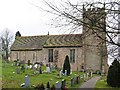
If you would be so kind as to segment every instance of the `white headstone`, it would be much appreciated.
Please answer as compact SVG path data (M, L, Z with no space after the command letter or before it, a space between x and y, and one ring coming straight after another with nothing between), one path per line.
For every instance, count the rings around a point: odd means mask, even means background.
M31 69L32 67L32 65L27 66Z
M63 70L60 70L59 72L59 76L61 79L62 71Z
M46 67L46 72L49 73L50 73L50 67Z
M67 70L65 70L65 76L67 76Z
M35 63L34 68L37 68L38 66L38 64L36 64Z
M92 70L90 73L90 77L92 77Z
M71 75L72 73L72 68L70 73Z

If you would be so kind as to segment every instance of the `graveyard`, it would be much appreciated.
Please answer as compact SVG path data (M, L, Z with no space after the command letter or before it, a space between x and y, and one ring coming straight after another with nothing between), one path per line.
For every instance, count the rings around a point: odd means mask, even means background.
M41 72L37 72L36 69L31 69L29 68L21 70L23 68L20 69L20 66L18 66L13 65L13 62L5 63L7 62L0 62L0 69L3 69L0 72L0 80L2 83L2 88L28 88L26 89L33 88L38 88L42 83L46 89L47 85L49 81L49 86L52 87L52 86L57 87L55 86L60 87L61 87L61 86L64 80L66 84L67 89L68 88L78 88L86 81L90 79L91 77L88 77L88 79L87 78L85 73L83 72L73 72L68 76L60 75L59 70L55 69L51 70L53 71L48 73L46 71L46 66L42 66L41 68L42 74ZM113 89L112 87L108 86L106 80L106 76L101 76L101 78L96 84L95 88L111 88ZM78 77L76 76L80 76L80 80L79 81L75 81L75 77ZM97 75L98 74L93 74L92 77L93 77ZM120 88L114 88L116 90L120 90ZM24 87L25 83L26 83L27 87ZM28 79L28 81L27 81L24 79ZM21 66L22 67L22 64Z
M84 72L79 72L75 71L71 72L72 73L68 76L62 74L59 69L53 68L53 70L51 71L47 71L47 68L49 67L43 66L42 65L40 70L35 69L37 68L32 69L32 66L27 67L27 65L26 63L23 68L23 65L15 65L15 62L11 62L7 63L6 62L2 62L2 88L37 88L42 84L45 86L43 87L47 87L47 85L48 81L51 88L53 86L58 87L62 87L63 84L64 86L64 83L67 88L79 88L82 83L87 79L85 78L90 79L91 77L86 76ZM96 74L91 75L93 76Z

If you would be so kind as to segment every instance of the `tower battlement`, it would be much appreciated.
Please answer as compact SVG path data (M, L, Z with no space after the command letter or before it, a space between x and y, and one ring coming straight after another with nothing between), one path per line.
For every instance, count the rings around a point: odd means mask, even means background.
M106 8L101 8L95 7L97 8L92 8L84 9L84 11L89 12L96 12L100 11L100 12Z

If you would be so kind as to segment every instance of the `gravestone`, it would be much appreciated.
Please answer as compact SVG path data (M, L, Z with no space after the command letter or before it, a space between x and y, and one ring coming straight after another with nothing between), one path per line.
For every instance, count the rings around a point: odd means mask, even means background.
M61 89L64 90L66 85L66 80L62 79L64 80L62 80Z
M17 74L20 74L21 69L19 68L17 68Z
M50 90L50 85L48 81L47 83L47 87L46 85L47 90Z
M38 66L38 64L35 64L34 67L36 70Z
M50 64L50 72L52 72L53 68Z
M84 80L84 76L83 74L80 78L80 79Z
M42 70L40 66L39 70L39 74L42 74Z
M29 87L30 83L30 79L28 75L26 75L25 78L25 84L24 82L21 86L24 88L25 88Z
M28 60L28 67L30 64L30 60Z
M55 86L56 90L60 90L61 89L61 85L59 81L57 81Z
M17 62L17 66L20 66L21 64L18 58Z
M18 62L19 65L17 66L25 65L25 61L23 60Z
M37 66L37 69L38 71L41 66L39 63Z
M86 76L87 81L88 79L89 73L87 71Z
M77 84L77 76L75 76L74 79L74 83Z
M74 78L71 78L71 86L75 85L74 84Z
M47 66L46 68L46 72L49 73L50 73L50 67Z
M17 62L17 66L19 66L19 62Z
M26 69L25 68L24 64L22 64L21 69L22 70Z
M67 76L67 70L65 70L65 74L63 75Z
M31 69L34 69L34 65L33 63Z
M76 77L77 81L76 80L77 84L80 82L80 81L80 75Z
M14 61L14 65L17 66L17 61Z
M92 73L94 72L90 71L90 77L92 77Z
M61 78L62 74L62 70L60 70L59 73L59 78Z
M70 73L71 75L72 73L72 68Z

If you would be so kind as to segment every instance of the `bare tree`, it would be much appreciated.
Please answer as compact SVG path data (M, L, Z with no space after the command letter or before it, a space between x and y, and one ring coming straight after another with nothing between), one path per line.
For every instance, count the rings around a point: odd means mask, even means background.
M60 4L53 3L55 2L48 1L44 1L45 3L50 9L47 10L41 7L40 8L45 11L55 15L56 17L54 19L55 23L53 23L54 27L60 27L58 28L66 30L66 28L71 30L71 32L83 30L82 29L84 25L90 29L92 29L94 33L96 33L99 38L105 41L108 47L108 56L109 54L111 58L116 58L120 57L119 53L118 52L118 48L120 48L120 39L118 39L120 35L120 3L119 1L111 2L93 2L89 3L85 2L84 3L78 2L74 4L68 0L66 1L64 1L60 0L62 1L58 3ZM103 8L104 12L105 13L100 14L99 18L96 16L90 17L88 16L92 13L86 14L85 15L84 11L91 8L94 9L98 8ZM95 30L99 29L101 31L99 32L104 32L106 34L106 38L101 35ZM105 16L104 21L105 19L106 24L100 21L103 16ZM87 22L82 18L84 17L88 19L88 22ZM37 7L39 7L38 5Z
M6 28L3 32L2 31L0 35L1 49L2 51L1 52L2 60L6 60L7 62L9 55L10 47L13 41L13 34Z

